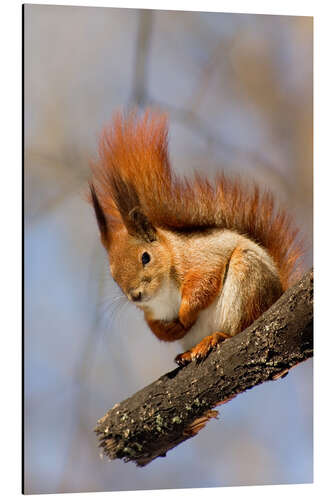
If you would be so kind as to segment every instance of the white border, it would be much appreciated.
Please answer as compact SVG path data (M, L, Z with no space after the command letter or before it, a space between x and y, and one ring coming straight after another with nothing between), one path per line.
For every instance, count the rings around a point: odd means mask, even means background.
M240 496L252 499L289 497L298 493L303 499L312 498L328 498L327 492L331 490L332 414L329 407L332 390L331 386L332 342L330 309L331 269L332 237L332 208L330 204L332 184L331 136L332 122L332 33L333 29L330 3L325 1L304 1L300 2L247 0L243 1L192 1L100 1L76 2L39 1L30 3L88 6L110 6L119 7L254 13L260 14L315 15L315 188L315 255L316 281L315 308L316 312L315 403L315 485L261 487L221 488L189 490L167 490L112 493L112 498L177 498L181 495L183 499L209 494L210 498L236 498ZM6 320L2 322L1 391L3 405L1 411L1 491L6 499L20 497L21 467L21 397L19 390L21 383L20 281L21 269L20 251L21 245L20 223L21 203L20 180L21 154L21 2L9 0L1 3L1 48L2 52L1 105L2 170L1 209L1 264L2 316ZM91 498L107 498L111 494L107 493L65 494L60 498L72 498L78 495L87 495ZM40 499L50 495L39 495ZM331 116L324 114L330 111Z
M216 12L235 13L243 13L285 15L312 16L315 9L315 1L303 0L301 4L284 0L277 1L268 0L264 1L254 0L222 0L218 1L214 0L181 0L177 1L173 0L113 0L66 1L61 0L59 1L42 0L38 1L26 2L32 4L82 6L103 7L138 8L168 10L180 10ZM10 2L15 3L19 4L19 2Z

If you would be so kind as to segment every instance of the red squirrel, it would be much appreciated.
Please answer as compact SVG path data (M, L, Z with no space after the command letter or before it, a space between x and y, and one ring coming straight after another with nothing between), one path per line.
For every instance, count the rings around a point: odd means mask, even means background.
M181 178L171 170L168 154L168 131L166 114L148 109L141 117L135 112L126 115L116 114L111 124L104 129L99 143L99 158L92 166L92 178L90 182L90 201L94 208L102 243L108 254L111 274L129 300L144 312L144 317L151 330L160 340L168 342L180 340L185 351L174 360L181 366L193 360L201 360L221 341L242 331L272 305L291 284L302 250L290 218L284 211L276 210L271 193L261 191L256 185L247 189L238 181L232 181L220 173L213 184L198 174L190 180Z

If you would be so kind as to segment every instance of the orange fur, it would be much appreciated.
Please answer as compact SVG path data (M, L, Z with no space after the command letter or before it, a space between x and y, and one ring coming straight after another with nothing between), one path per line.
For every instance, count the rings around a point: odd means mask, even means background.
M125 117L118 112L111 124L104 129L99 146L99 161L93 165L93 185L103 210L107 215L110 232L123 226L122 215L139 205L151 223L156 227L186 231L204 228L224 228L233 230L245 235L265 248L270 254L278 268L283 289L288 288L297 276L297 263L302 253L301 246L297 239L298 231L293 227L290 217L282 210L277 210L271 193L263 192L255 185L251 188L245 188L240 181L229 180L222 174L218 175L214 184L197 174L192 180L181 178L171 171L167 150L168 142L167 119L165 114L147 110L140 119L135 111Z
M251 323L261 315L263 311L267 310L273 302L274 302L281 296L281 289L279 286L278 288L271 286L268 294L268 290L264 295L255 285L254 279L251 284L247 284L247 289L248 293L246 299L243 304L243 309L242 320L237 330L241 331L248 327ZM236 272L238 281L242 282L249 271L248 264L246 261L244 254L244 250L236 247L230 259L234 272Z
M150 328L158 339L168 342L172 342L183 338L186 334L189 328L185 328L179 320L168 321L164 321L151 319L146 312L145 318Z
M221 287L222 275L220 268L213 268L204 270L194 269L188 272L181 288L182 301L179 312L179 317L180 321L185 327L190 328L195 322L200 311L210 305L216 297Z

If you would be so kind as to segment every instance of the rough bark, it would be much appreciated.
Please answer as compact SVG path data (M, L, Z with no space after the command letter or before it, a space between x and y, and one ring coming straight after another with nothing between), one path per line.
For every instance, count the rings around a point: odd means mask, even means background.
M275 304L247 329L234 337L223 342L200 364L193 362L185 367L173 370L124 401L117 404L100 419L95 430L99 439L99 444L105 455L112 459L119 458L144 466L159 456L165 456L166 452L196 434L211 417L216 417L217 411L212 409L222 402L226 402L240 393L266 381L275 379L285 375L290 368L313 356L313 271L309 270L297 284L286 292Z

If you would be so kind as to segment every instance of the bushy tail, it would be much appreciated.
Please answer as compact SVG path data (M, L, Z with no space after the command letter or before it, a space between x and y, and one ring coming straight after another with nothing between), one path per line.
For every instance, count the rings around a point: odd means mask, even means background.
M244 187L240 181L233 181L220 174L213 184L198 174L192 180L180 178L171 171L168 155L168 138L167 119L165 114L147 110L140 119L134 111L125 117L118 112L110 126L105 128L100 141L99 160L93 167L93 184L104 211L111 216L110 221L116 226L120 225L124 213L139 205L152 224L159 227L183 231L190 231L210 227L226 228L247 236L268 250L279 270L281 282L284 289L288 288L300 272L297 264L303 252L301 243L298 239L298 231L285 211L276 208L271 193L263 192L254 184L252 188Z

